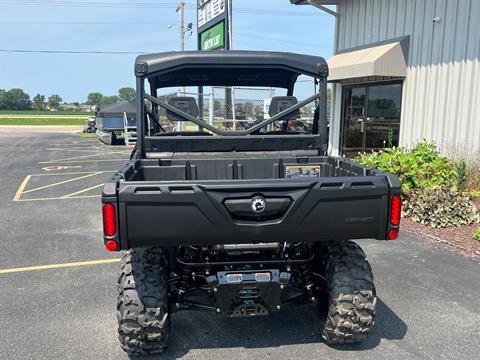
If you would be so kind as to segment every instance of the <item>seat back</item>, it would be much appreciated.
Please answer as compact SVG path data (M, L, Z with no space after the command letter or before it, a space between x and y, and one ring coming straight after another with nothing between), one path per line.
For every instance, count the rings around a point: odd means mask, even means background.
M194 97L189 97L185 96L183 97L172 97L168 99L168 104L173 106L178 109L194 117L198 117L199 110ZM178 115L171 111L166 110L166 115L168 120L173 121L186 121L186 119Z
M278 96L272 98L269 109L269 113L270 117L272 117L277 114L298 103L298 99L294 96ZM280 120L294 120L300 117L300 110L298 109L279 119Z

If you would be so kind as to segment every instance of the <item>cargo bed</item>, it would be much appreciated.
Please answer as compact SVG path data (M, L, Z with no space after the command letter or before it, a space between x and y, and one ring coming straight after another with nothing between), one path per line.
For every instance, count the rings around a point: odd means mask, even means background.
M115 187L104 187L104 202L108 199L109 188L118 202L118 219L126 219L120 226L120 241L122 248L145 246L175 246L183 244L207 245L233 243L304 241L344 240L358 238L386 239L388 227L389 197L401 187L395 177L359 165L345 159L328 156L316 156L305 152L260 152L239 154L217 153L173 154L167 158L133 160L118 173ZM250 212L251 200L258 195L265 199L266 211L257 215ZM300 168L306 173L298 174Z
M295 169L311 169L318 172L319 177L362 176L371 174L371 170L365 168L348 160L327 156L317 156L303 152L286 152L282 153L266 152L253 152L251 153L194 153L176 154L164 159L148 159L135 161L123 170L126 181L159 181L192 180L237 180L260 179L278 179L291 178L302 174L295 173Z

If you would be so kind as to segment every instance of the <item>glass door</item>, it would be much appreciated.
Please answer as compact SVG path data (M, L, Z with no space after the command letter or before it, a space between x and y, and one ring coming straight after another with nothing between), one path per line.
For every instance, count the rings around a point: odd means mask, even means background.
M349 157L354 157L365 148L365 139L364 135L365 131L366 97L367 87L343 87L343 135L342 154Z
M367 116L365 120L365 147L363 151L377 150L382 148L389 147L398 146L399 138L401 101L402 87L401 83L378 85L368 87L367 97L368 101L367 108Z
M372 84L361 86L345 86L343 92L343 119L342 154L348 157L353 157L362 152L381 149L387 147L398 146L399 137L402 84L400 81L394 83Z

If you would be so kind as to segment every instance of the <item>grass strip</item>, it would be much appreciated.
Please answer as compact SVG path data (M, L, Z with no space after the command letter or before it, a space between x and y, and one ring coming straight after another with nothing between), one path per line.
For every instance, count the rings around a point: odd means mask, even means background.
M71 111L46 111L24 110L0 110L0 115L50 115L54 116L69 115L94 115L94 112Z
M91 138L91 137L95 137L97 136L96 133L84 133L83 131L78 134L82 137Z

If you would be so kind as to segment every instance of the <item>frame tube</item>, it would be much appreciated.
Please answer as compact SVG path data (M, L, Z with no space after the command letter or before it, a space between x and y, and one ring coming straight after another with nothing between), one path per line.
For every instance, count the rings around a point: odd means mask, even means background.
M278 120L287 115L322 96L322 89L319 93L312 96L279 113L272 117L261 122L247 130L241 131L236 131L228 132L219 130L205 122L180 110L175 107L148 94L143 94L144 98L168 110L173 112L198 125L218 135L248 135L256 131L273 122ZM326 95L326 80L325 83L325 90L323 91ZM325 112L325 105L324 110Z
M137 137L136 150L135 157L140 158L145 158L144 139L145 135L144 124L145 120L144 97L145 92L144 89L144 78L140 77L137 77L136 82L136 101L137 107L136 111L137 125Z

